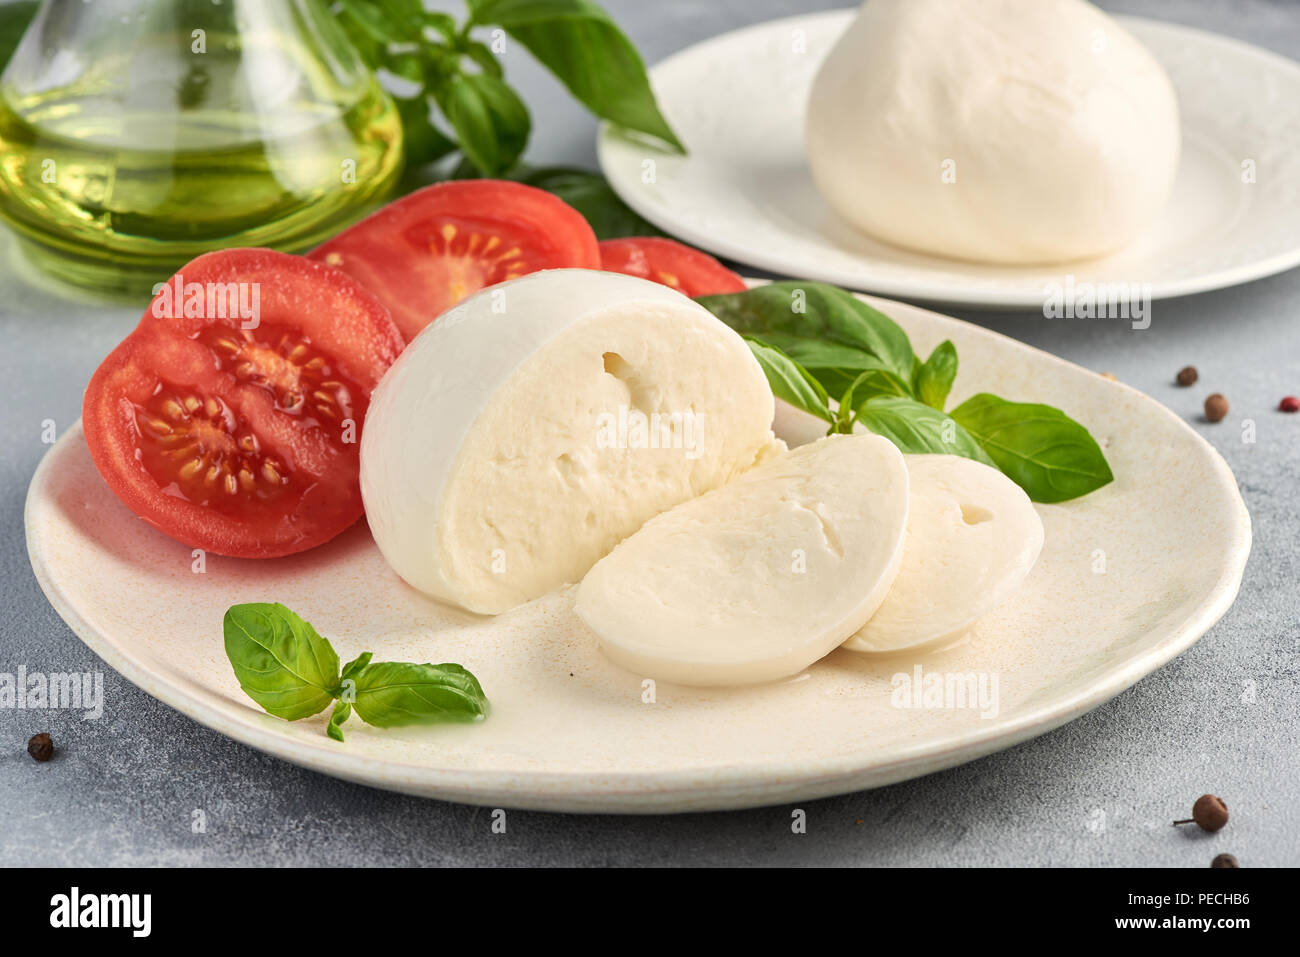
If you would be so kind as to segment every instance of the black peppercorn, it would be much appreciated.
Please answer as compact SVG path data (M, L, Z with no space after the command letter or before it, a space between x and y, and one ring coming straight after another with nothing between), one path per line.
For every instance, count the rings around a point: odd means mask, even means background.
M1198 379L1198 373L1195 367L1190 365L1180 369L1176 376L1176 381L1179 386L1187 387L1195 383Z
M1211 863L1211 868L1239 868L1240 866L1234 855L1227 853L1223 853L1216 856Z
M32 758L40 763L48 761L53 757L54 749L51 737L48 733L39 733L28 740L27 751Z

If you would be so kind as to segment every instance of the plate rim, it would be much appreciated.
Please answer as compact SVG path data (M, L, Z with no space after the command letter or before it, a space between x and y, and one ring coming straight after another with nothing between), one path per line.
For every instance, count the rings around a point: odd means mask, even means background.
M212 702L219 695L196 682L191 692L179 681L136 661L122 645L87 622L55 579L35 517L59 448L82 439L81 419L70 425L42 458L32 476L24 504L24 530L32 571L51 606L78 638L116 672L154 698L224 736L310 770L377 787L438 799L523 809L593 813L665 813L739 809L866 790L956 766L1044 734L1110 700L1190 647L1225 614L1237 596L1253 541L1251 519L1232 471L1217 450L1181 417L1150 396L1122 382L1107 383L1143 404L1143 412L1162 416L1195 440L1207 455L1217 483L1233 503L1236 520L1229 525L1231 540L1222 572L1193 615L1158 644L1111 667L1073 693L1056 697L986 731L962 729L934 738L877 751L869 748L809 759L719 764L670 770L586 771L547 771L435 767L344 751L322 734L320 742L299 740L280 731L272 719L248 707L245 721ZM1034 361L1088 373L1086 368L983 326L906 303L864 296L880 309L900 305L926 313L942 325L967 326L1032 355Z
M663 231L697 247L749 267L786 275L777 254L754 253L740 243L711 236L705 231L671 222L616 174L608 153L632 141L608 120L600 122L596 139L597 162L601 172L617 196L636 213ZM850 278L841 273L814 267L804 270L800 278L838 284L856 291L941 305L1022 310L1042 306L1043 294L1009 290L991 286L968 288L963 292L936 288L931 279ZM1201 273L1192 277L1151 283L1151 300L1176 298L1232 287L1278 274L1300 266L1300 242L1294 248L1243 265ZM1197 42L1221 44L1269 63L1273 69L1290 72L1300 81L1300 63L1269 49L1236 38L1175 22L1126 14L1112 14L1114 19L1129 27L1148 28L1186 34ZM780 24L851 19L857 9L839 9L775 18L712 36L668 55L649 68L653 83L653 72L715 43L774 28ZM968 264L960 260L930 257L957 271ZM1060 263L1066 272L1089 264L1089 259ZM636 141L644 149L656 148Z

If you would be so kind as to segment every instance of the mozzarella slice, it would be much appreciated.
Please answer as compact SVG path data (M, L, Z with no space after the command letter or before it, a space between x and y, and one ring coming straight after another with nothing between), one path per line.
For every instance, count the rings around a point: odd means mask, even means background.
M890 441L874 435L826 437L767 462L725 486L659 515L597 563L582 581L576 597L576 612L594 630L608 658L637 674L692 685L728 685L758 682L793 674L830 652L863 624L881 603L900 565L908 508L908 477L902 455Z
M1044 541L1043 524L1025 492L999 471L967 458L949 455L906 455L912 497L902 565L883 603L862 629L844 645L854 651L893 651L954 637L1003 602L1019 587L1034 565Z
M478 613L499 613L582 577L597 560L654 515L730 481L780 445L772 436L773 397L759 365L741 338L697 303L659 283L595 270L555 270L536 273L484 290L441 316L409 345L374 391L361 442L361 489L372 534L389 565L414 588Z

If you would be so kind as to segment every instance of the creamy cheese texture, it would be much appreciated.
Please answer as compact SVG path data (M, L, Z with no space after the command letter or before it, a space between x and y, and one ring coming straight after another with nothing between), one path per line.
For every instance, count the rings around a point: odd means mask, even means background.
M597 635L605 655L637 675L692 685L730 685L760 682L794 674L834 649L865 623L885 597L902 558L910 489L903 457L890 441L875 435L829 436L770 460L727 485L655 517L594 566L578 587L575 610Z
M425 593L475 612L496 614L581 578L593 564L658 513L721 486L783 447L772 436L773 398L762 370L741 338L701 306L666 286L633 277L590 270L550 270L485 289L438 318L408 346L374 391L361 442L361 489L372 534L389 565L408 583Z
M1098 256L1126 245L1150 224L1169 196L1178 167L1180 132L1176 95L1164 70L1145 48L1113 19L1083 0L869 0L819 69L812 88L805 127L807 156L817 189L846 221L890 243L946 257L1000 263L1046 263Z
M906 455L911 501L902 564L883 603L862 629L844 645L854 651L894 651L955 637L1006 600L1022 584L1036 562L1045 538L1042 523L1026 493L998 470L966 458L948 455Z

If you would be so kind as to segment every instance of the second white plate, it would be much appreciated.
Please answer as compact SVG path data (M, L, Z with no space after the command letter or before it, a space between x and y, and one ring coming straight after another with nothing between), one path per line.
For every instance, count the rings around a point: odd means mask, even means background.
M836 217L814 187L804 158L803 129L807 94L820 62L852 19L852 10L775 20L716 37L670 57L653 68L650 76L664 112L691 152L685 157L659 153L605 125L597 142L600 165L615 191L635 210L672 235L714 253L772 271L887 295L987 307L1041 307L1049 285L1071 275L1075 283L1149 283L1151 298L1178 296L1241 283L1300 265L1300 64L1241 42L1189 28L1138 18L1119 18L1167 69L1179 97L1184 141L1182 163L1172 199L1151 230L1128 249L1103 259L1048 267L982 266L920 255L873 240ZM1253 169L1253 182L1243 182L1244 163Z

